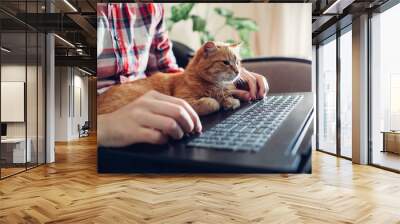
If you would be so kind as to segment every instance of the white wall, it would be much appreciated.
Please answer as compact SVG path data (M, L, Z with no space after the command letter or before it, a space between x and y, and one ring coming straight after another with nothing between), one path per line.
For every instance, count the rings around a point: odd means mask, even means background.
M55 141L68 141L69 137L68 133L70 132L68 123L69 117L69 88L70 82L69 71L68 67L56 67L55 70L55 128Z
M85 77L81 76L82 73L81 73L77 70L75 70L74 81L73 86L74 84L74 90L72 98L74 99L74 106L72 115L73 119L71 121L71 128L72 126L71 134L73 138L75 138L79 137L78 126L78 124L83 125L85 121L88 121L88 79L85 75ZM78 75L75 73L78 71Z
M259 31L252 34L251 39L251 47L256 56L282 56L303 58L311 60L311 3L208 3L197 3L193 9L192 14L198 15L207 18L207 27L212 34L216 34L216 40L221 41L229 39L239 40L235 31L228 27L221 28L225 20L212 10L216 7L221 7L232 10L236 16L250 18L256 21L259 27ZM192 23L189 19L188 21L180 22L176 24L170 33L170 38L183 43L194 49L200 48L199 34L192 32ZM171 6L178 3L165 3L164 5L166 18L171 16Z
M312 48L312 91L314 100L313 104L314 110L314 133L312 137L312 149L316 149L316 126L317 128L316 118L317 114L316 113L317 108L316 107L316 97L317 85L316 80L317 76L316 65L316 58L317 50L315 45L313 45Z
M25 82L7 82L1 81L1 108L5 108L5 110L1 110L1 122L24 122L24 111L25 104L24 106L25 98Z
M26 108L22 108L22 110L26 110L27 120L23 122L7 122L7 137L12 138L25 138L25 134L29 140L30 139L33 162L36 162L37 154L39 152L39 164L44 162L45 129L44 106L45 93L44 86L44 76L41 66L37 67L31 65L25 66L25 64L2 64L1 69L1 81L17 81L26 83ZM7 110L11 108L1 108L1 110Z
M25 68L26 70L25 65L11 64L7 65L2 65L1 68L1 81L18 81L25 82L25 73L26 75ZM11 123L7 123L7 137L25 137L25 122L13 122ZM6 110L6 108L1 108L1 110Z
M26 70L25 65L11 64L7 65L2 65L1 68L1 81L12 81L25 82L25 73L26 75L25 68ZM23 122L13 122L11 123L7 123L7 133L8 137L25 137L25 123ZM1 108L1 110L6 110L6 108Z
M37 103L36 92L36 80L31 77L32 73L36 77L36 66L29 66L25 67L25 65L13 64L5 64L1 66L1 81L11 81L26 82L25 78L26 74L26 70L27 68L28 75L27 102L27 106L29 107L27 115L27 119L29 123L28 125L28 129L31 127L36 131L36 125L37 115L32 111L36 112ZM25 122L12 122L7 124L7 131L8 137L25 137ZM1 110L5 110L8 108L1 108ZM28 138L30 133L29 129L28 131ZM41 72L41 70L38 71Z
M78 69L70 67L56 67L56 77L55 108L55 130L56 128L55 137L55 141L68 141L76 139L79 137L78 128L78 124L83 125L88 119L88 78L81 72Z

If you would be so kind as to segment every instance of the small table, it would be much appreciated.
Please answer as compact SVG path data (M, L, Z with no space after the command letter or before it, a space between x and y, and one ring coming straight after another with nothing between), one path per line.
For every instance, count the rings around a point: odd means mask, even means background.
M380 133L383 133L383 148L382 152L390 152L398 154L400 154L400 131L384 131Z
M7 164L8 163L12 163L17 164L29 162L31 161L31 143L32 143L30 138L27 138L25 143L25 139L26 138L8 138L4 139L1 139L2 150L1 154L2 158L0 159L5 159ZM25 145L27 145L26 150L25 152ZM28 144L26 144L27 141Z

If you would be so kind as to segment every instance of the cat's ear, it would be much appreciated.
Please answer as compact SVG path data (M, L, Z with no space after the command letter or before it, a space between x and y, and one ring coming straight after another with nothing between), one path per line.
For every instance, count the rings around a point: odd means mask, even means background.
M229 46L233 48L240 48L242 46L242 42L238 42L236 43L231 43Z
M205 56L209 56L207 55L217 50L216 44L213 42L211 41L207 41L209 42L206 42L203 46L205 54Z
M236 42L238 43L233 43L228 46L233 50L233 51L236 55L240 55L240 49L242 45L242 42Z

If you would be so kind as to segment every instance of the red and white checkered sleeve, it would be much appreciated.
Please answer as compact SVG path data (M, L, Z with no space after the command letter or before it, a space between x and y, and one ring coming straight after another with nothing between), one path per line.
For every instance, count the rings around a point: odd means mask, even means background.
M173 55L172 48L172 44L168 37L168 32L166 28L164 17L164 9L161 4L158 5L160 12L160 16L159 23L157 24L155 33L153 37L152 43L150 48L148 65L146 71L147 75L158 71L160 72L171 73L183 71L184 70L177 65L175 56Z

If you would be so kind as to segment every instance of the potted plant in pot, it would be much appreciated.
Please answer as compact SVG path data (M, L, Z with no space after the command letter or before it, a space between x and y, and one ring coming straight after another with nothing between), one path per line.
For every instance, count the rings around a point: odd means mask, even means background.
M215 33L211 33L207 27L208 22L206 18L196 15L192 13L192 9L196 6L196 3L181 3L171 7L171 15L166 21L168 30L171 31L175 24L182 21L191 20L192 22L192 32L198 32L200 35L199 41L202 44L208 41L213 41L220 30L221 30L225 27L228 27L234 30L238 34L239 40L228 39L223 41L230 43L236 42L240 41L242 45L240 53L241 57L249 57L253 56L250 46L250 34L258 30L258 26L254 20L247 18L239 17L235 16L231 10L220 7L215 7L212 12L224 18L224 23Z

